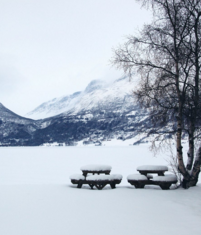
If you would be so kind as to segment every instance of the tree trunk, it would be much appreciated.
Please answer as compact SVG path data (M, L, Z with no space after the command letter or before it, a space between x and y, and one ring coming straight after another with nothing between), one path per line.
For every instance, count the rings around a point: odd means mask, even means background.
M194 134L195 130L194 125L194 120L192 120L190 121L189 132L189 143L188 158L186 168L189 172L192 168L194 159Z
M183 160L183 152L182 148L183 148L181 143L182 131L182 126L181 115L179 112L177 119L177 137L176 144L177 150L178 166L179 171L184 175L186 174L186 171Z
M183 188L188 188L193 186L197 186L196 185L198 181L201 165L201 147L199 147L195 160L193 167L193 170L192 171L189 179L185 178L183 180L182 184Z
M183 179L182 187L186 188L186 184L185 182L190 180L190 175L186 169L185 164L184 166L183 156L183 152L182 148L183 148L181 143L182 133L182 115L181 108L180 108L178 113L177 120L177 142L176 140L177 148L177 153L178 165L178 169L179 171L183 176L184 181Z
M200 146L197 153L193 167L192 173L191 174L192 178L196 179L197 181L198 179L201 168L201 146Z

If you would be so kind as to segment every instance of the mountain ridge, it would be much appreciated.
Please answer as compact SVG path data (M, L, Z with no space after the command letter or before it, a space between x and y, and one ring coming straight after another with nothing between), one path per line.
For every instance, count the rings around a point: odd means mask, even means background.
M35 121L29 118L23 117L13 112L7 108L1 103L0 104L0 117L1 121L9 120L13 122L20 123L28 123L26 124L31 123Z
M67 96L64 96L45 102L24 116L28 117L26 118L39 119L46 118L55 116L65 112L70 113L76 114L84 110L96 108L97 110L97 106L106 108L108 102L113 104L117 102L115 99L123 99L127 95L132 101L132 89L135 85L131 82L129 82L128 78L124 77L109 83L101 80L94 80L90 82L87 86L84 91L79 91Z
M81 140L84 144L98 141L100 143L105 140L112 139L119 139L124 140L133 138L139 136L139 132L147 132L149 129L150 120L149 120L147 111L141 109L137 103L136 104L133 98L132 93L135 84L129 82L127 78L123 78L107 84L101 81L91 81L84 91L74 93L69 96L60 97L44 103L40 107L42 113L57 114L55 115L36 120L21 117L10 111L4 111L7 109L5 108L0 109L0 115L5 117L5 113L9 113L10 117L2 120L0 124L0 144L3 146L35 146L42 145L46 143L65 143L65 145L74 145ZM64 104L68 104L66 109ZM145 138L143 134L142 139ZM37 112L38 107L35 109Z

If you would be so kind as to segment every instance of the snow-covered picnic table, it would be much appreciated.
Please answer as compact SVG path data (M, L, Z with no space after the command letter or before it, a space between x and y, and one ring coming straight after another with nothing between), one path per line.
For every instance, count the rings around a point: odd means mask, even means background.
M110 188L115 188L117 183L118 184L120 183L122 179L122 175L118 174L116 174L110 175L110 170L111 172L112 167L108 165L88 165L81 167L81 171L84 173L81 175L78 174L70 176L71 181L73 184L77 184L77 188L81 188L83 184L87 184L93 189L94 185L98 190L102 189L108 184L112 187ZM104 175L99 175L102 174Z
M155 173L153 174L158 174L158 176L164 176L165 171L168 171L168 167L167 166L157 165L145 165L137 167L137 171L141 172L139 173L146 176L148 175L146 174Z
M140 166L137 168L137 172L138 170L140 174L133 174L128 176L127 179L130 184L135 186L137 188L144 188L145 185L157 185L161 187L163 189L169 189L172 184L176 184L177 182L177 178L176 176L172 174L166 175L164 173L169 170L167 166L153 165L143 165L145 166ZM158 175L154 177L152 174L158 174Z
M83 174L86 178L87 174L99 174L97 175L102 174L104 174L109 175L112 168L111 166L107 165L88 165L84 166L80 168L83 173Z

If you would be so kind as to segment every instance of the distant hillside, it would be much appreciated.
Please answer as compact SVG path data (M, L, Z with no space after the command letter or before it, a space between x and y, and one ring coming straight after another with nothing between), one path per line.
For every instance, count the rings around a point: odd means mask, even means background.
M93 81L88 85L84 91L75 93L71 95L51 100L41 105L27 115L33 118L38 116L39 120L35 120L22 117L5 108L2 104L0 107L0 144L8 146L35 146L53 142L64 143L67 145L74 145L77 141L82 141L87 144L96 142L100 143L105 140L116 139L124 140L136 137L141 141L149 134L149 128L151 125L147 112L141 109L135 102L132 96L132 90L135 89L135 84L130 82L126 77L115 81L109 84L101 81ZM144 133L145 134L139 135L139 132Z
M1 103L0 104L0 120L2 121L6 121L22 124L29 124L33 122L33 120L28 118L23 117L16 114L8 109Z
M48 101L42 104L24 116L35 119L45 118L54 116L65 112L70 113L75 115L80 112L88 110L95 110L99 109L106 110L115 110L113 109L121 110L118 108L124 109L129 106L132 106L134 102L132 95L132 91L136 85L132 82L130 82L128 78L122 78L110 83L105 82L100 80L95 80L89 83L85 90L81 92L80 91L68 96L65 96Z

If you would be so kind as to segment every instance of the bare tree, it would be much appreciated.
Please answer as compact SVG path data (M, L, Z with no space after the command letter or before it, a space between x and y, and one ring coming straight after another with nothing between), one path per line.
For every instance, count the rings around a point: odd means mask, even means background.
M188 159L187 163L186 168L191 173L191 177L196 181L200 170L200 163L201 159L199 159L199 150L196 158L194 162L194 148L195 150L194 142L196 138L196 133L198 137L200 132L201 106L201 95L200 93L201 89L200 76L201 60L200 62L201 56L201 2L197 0L185 0L184 3L185 10L189 12L190 14L189 28L190 32L189 37L189 43L185 43L185 46L190 53L191 74L192 78L188 88L187 104L185 108L185 112L184 112L187 122L187 128L189 136L189 144ZM187 187L191 186L192 182L189 182L184 179L184 184L187 184Z
M145 25L139 36L130 36L125 44L114 50L113 64L122 69L132 77L134 73L138 72L141 76L138 90L133 92L138 102L144 107L150 109L150 116L154 122L161 125L162 127L167 126L166 131L170 133L176 133L176 148L177 152L178 168L183 176L183 186L185 188L196 185L200 171L201 159L201 147L199 150L196 158L194 160L194 146L195 134L198 129L196 125L200 123L200 103L201 97L200 88L200 58L201 54L200 50L201 10L200 11L201 0L144 0L143 5L151 4L154 14L154 21L149 25ZM183 156L182 145L181 141L185 130L189 135L189 143L188 162L185 167Z

